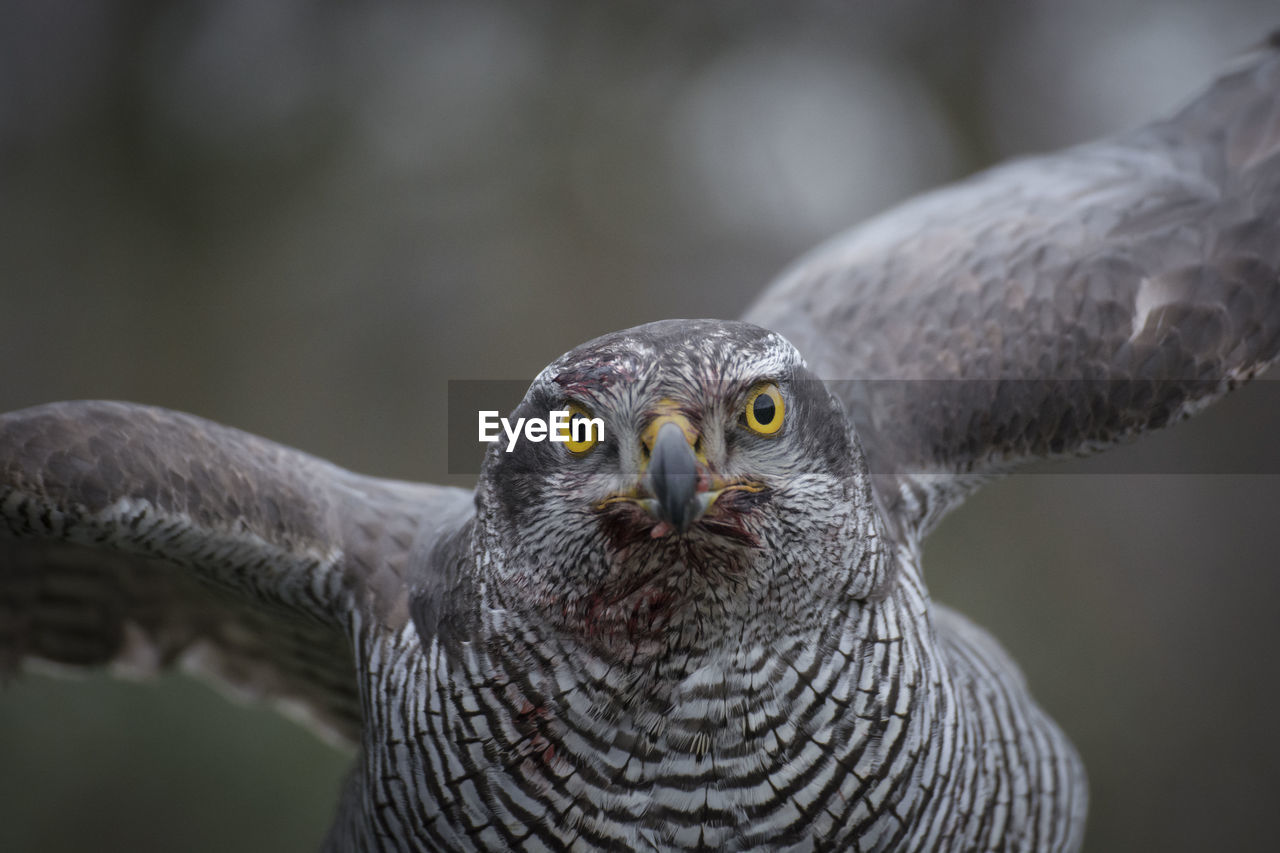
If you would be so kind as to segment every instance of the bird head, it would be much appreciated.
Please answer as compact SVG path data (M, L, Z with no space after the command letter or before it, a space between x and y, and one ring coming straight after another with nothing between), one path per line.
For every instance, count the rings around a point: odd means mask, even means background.
M504 607L531 608L560 629L594 638L656 648L653 640L676 633L776 628L780 620L821 617L836 599L871 595L883 577L879 530L862 455L841 406L810 372L793 346L776 333L742 322L671 320L610 334L579 346L552 363L535 380L511 418L548 418L551 411L569 412L568 441L518 441L513 448L492 445L482 467L474 548L478 564Z

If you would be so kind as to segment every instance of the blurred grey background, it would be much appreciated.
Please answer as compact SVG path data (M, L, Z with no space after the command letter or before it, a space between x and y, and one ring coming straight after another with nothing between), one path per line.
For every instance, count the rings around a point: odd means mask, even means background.
M183 409L286 442L368 473L467 484L445 473L445 390L448 379L526 378L573 345L606 331L671 316L734 317L788 260L817 241L910 194L1015 154L1044 150L1128 127L1177 103L1280 22L1273 0L1021 2L506 2L398 3L9 0L0 11L0 411L63 398L121 398ZM1082 750L1092 778L1088 850L1273 850L1280 783L1278 574L1280 478L1240 472L1275 471L1276 395L1254 386L1207 414L1147 442L1142 469L1201 473L1124 475L1126 460L1042 468L987 489L929 540L927 575L934 594L993 630L1023 666L1035 693ZM181 675L144 685L27 677L0 692L0 849L8 851L121 850L311 850L325 830L348 759L268 710L235 705Z

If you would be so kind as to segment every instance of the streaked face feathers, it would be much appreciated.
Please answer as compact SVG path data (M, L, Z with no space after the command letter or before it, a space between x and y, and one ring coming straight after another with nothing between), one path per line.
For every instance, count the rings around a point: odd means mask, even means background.
M604 438L585 453L569 453L561 443L523 443L510 453L490 451L482 477L476 545L479 564L502 568L494 584L506 607L533 607L567 631L636 647L662 647L664 637L768 620L800 618L835 595L866 596L879 581L881 560L869 559L878 536L864 467L841 408L806 368L798 352L779 335L742 322L666 321L604 336L574 349L540 373L513 416L544 416L552 409L572 407L604 421Z

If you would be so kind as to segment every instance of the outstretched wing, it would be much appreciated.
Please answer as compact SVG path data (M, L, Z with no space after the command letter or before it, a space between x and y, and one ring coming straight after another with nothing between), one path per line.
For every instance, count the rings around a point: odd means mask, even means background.
M454 523L471 501L468 491L366 478L272 442L185 414L121 402L56 403L0 416L0 677L30 658L74 666L111 665L145 673L178 663L215 678L236 692L275 699L339 741L358 737L361 708L352 655L352 632L407 620L406 566L411 547Z
M767 290L745 318L785 334L845 403L862 440L881 500L893 521L920 536L978 484L1026 459L1089 451L1190 415L1276 359L1280 336L1280 38L1273 37L1173 116L1114 138L1004 165L906 203L818 248L798 262Z

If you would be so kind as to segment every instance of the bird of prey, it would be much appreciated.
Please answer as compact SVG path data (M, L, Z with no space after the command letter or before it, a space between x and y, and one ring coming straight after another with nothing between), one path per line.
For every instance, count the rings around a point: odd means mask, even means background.
M0 416L0 673L32 660L156 669L177 662L240 689L277 698L360 751L325 845L332 850L1075 850L1082 844L1087 795L1084 771L1068 739L1032 700L1015 664L983 630L928 597L920 543L939 519L980 484L1029 459L1085 453L1189 416L1256 374L1280 354L1280 39L1271 38L1173 115L1113 138L1002 166L905 203L804 256L762 295L743 321L669 320L607 335L571 350L538 375L513 416L598 418L604 429L488 449L475 492L366 477L245 433L172 411L114 402L61 402Z

